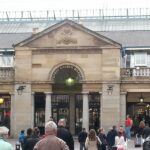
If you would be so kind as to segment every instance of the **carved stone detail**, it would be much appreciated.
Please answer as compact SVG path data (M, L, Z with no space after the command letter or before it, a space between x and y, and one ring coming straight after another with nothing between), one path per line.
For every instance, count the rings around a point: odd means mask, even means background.
M72 37L72 32L73 34L72 29L71 27L65 27L60 33L60 38L57 42L57 44L63 44L67 45L72 43L73 44L77 44L77 39Z

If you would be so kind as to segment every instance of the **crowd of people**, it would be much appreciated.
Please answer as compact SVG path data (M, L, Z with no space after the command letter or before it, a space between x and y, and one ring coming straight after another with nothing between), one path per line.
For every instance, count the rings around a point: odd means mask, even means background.
M45 125L45 134L41 136L40 131L38 127L32 128L34 129L28 128L25 134L25 130L21 130L18 136L18 138L22 150L74 150L74 140L72 135L69 130L64 127L66 127L66 123L65 119L61 119L59 120L57 126L56 124L51 117L50 119ZM80 144L80 150L127 150L127 141L131 139L131 132L130 132L133 125L133 120L131 119L129 115L128 114L125 122L125 126L120 126L118 127L114 125L110 129L106 134L105 130L102 128L97 129L99 130L91 129L88 132L84 127L82 130L78 135L78 141ZM9 129L3 126L4 127L0 127L0 147L4 150L12 150L12 145L5 141L6 135L8 135ZM137 137L137 138L146 139L150 134L150 128L144 121L140 121L139 126L136 133Z

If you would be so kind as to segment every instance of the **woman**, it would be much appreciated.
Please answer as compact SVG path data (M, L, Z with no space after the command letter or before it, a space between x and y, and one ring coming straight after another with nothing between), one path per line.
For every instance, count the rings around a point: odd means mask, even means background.
M117 150L125 150L126 148L126 143L122 132L119 131L118 134L119 135L115 137L115 143Z
M87 139L86 137L85 146L86 150L99 150L99 146L101 145L101 141L100 141L99 137L96 136L96 131L93 129L92 128L89 132Z

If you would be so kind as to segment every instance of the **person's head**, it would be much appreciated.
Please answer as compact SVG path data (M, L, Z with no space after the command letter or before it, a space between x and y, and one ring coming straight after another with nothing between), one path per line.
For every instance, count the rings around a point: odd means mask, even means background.
M40 135L40 131L38 127L35 127L33 130L33 135L38 136Z
M27 131L27 136L33 135L32 134L33 131L32 128L28 128Z
M24 130L21 130L21 134L24 134Z
M8 137L8 135L9 129L6 127L5 126L1 126L0 129L0 136L3 137Z
M130 116L131 115L127 114L126 118L130 118Z
M119 131L118 130L118 135L120 138L123 134L123 132Z
M94 129L90 129L88 137L89 137L89 140L93 140L92 141L96 139L96 131Z
M116 126L114 124L112 128L114 130L116 130Z
M85 131L85 128L82 128L82 131Z
M45 134L48 135L56 135L57 133L57 125L54 123L56 122L50 121L46 123L45 126Z
M104 132L104 128L99 128L98 131L99 133L103 133Z
M58 126L65 127L66 127L66 123L65 119L60 119L58 122Z
M50 115L49 121L53 121L52 115L51 117Z
M119 132L123 133L124 131L124 130L123 126L120 126L118 130L118 132Z
M140 128L144 128L145 126L145 125L144 121L140 121L139 126Z

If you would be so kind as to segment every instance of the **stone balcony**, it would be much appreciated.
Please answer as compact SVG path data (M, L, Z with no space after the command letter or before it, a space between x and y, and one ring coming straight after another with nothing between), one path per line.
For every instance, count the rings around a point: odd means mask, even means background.
M124 80L136 81L140 81L138 80L143 81L141 80L145 81L149 81L148 80L150 81L150 68L121 68L121 75L120 73L121 80L126 81Z
M9 81L9 82L14 80L15 73L14 68L10 67L0 67L0 82L4 82Z

